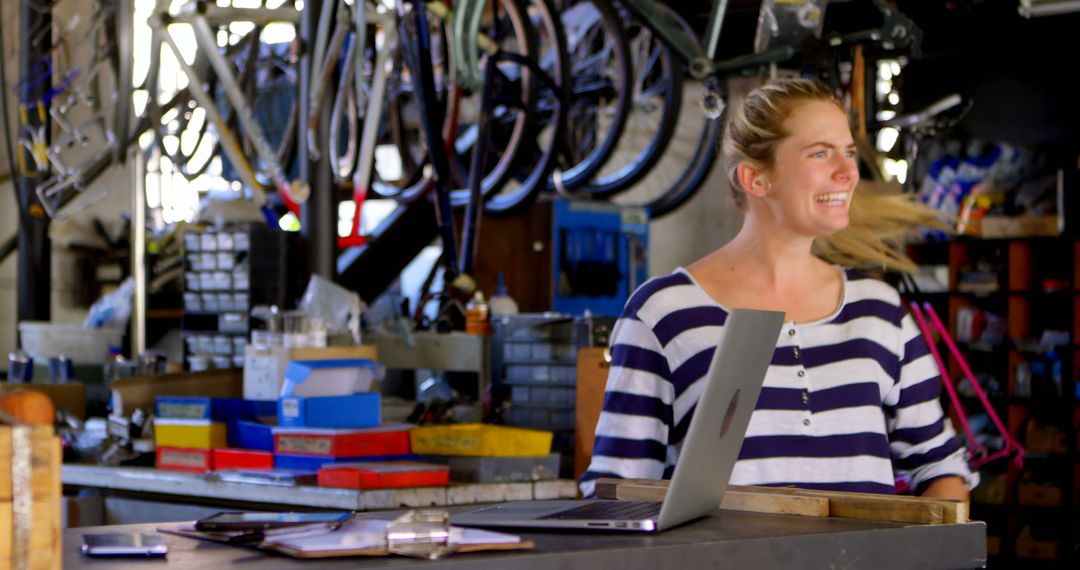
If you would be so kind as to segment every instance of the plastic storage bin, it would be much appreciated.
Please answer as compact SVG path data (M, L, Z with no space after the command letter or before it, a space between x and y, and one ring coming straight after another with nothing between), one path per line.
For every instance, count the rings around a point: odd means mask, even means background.
M63 354L69 357L76 364L103 364L108 356L109 346L121 346L125 330L121 328L84 329L80 324L65 324L35 321L24 321L19 324L22 349L34 357L42 360Z

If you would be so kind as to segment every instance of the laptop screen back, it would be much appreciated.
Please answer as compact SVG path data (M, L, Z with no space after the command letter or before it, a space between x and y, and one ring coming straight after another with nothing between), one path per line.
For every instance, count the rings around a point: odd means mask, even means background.
M730 312L725 323L723 340L715 351L685 439L658 519L658 531L710 513L720 505L742 445L751 415L755 408L785 315L781 312L735 309Z

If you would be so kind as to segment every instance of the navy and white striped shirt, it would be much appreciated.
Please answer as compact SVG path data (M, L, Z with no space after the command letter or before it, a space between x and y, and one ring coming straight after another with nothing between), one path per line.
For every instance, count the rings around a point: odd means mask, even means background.
M893 494L895 477L906 477L914 489L939 476L958 475L973 489L979 480L965 462L965 450L945 417L939 401L941 383L938 367L911 316L905 313L896 290L884 282L843 269L843 299L835 313L812 323L784 323L730 483L740 485L792 485L805 488ZM725 332L726 310L709 297L681 267L672 274L650 280L632 295L614 329L611 345L612 362L590 467L581 478L583 495L592 496L596 477L665 479L671 476L703 385L702 379Z

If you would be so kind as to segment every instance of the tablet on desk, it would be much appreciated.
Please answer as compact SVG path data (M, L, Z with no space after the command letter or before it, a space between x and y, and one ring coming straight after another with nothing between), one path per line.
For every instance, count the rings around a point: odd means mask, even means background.
M100 534L84 534L81 550L86 556L101 557L150 556L165 556L168 552L168 547L161 535L153 534L129 533L104 533Z
M199 531L228 531L268 529L299 525L344 523L354 514L346 511L335 511L333 512L271 513L239 512L222 512L195 522L195 529Z

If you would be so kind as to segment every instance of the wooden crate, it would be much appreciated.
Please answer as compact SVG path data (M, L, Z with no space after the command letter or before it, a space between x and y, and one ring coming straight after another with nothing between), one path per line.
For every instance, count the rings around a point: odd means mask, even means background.
M14 513L13 478L12 465L15 439L14 428L0 425L0 568L11 568L15 570L58 570L62 567L61 516L61 491L60 468L62 459L60 442L51 426L34 426L29 428L30 456L31 471L29 479L30 512L28 541L23 549L14 543L16 517Z

